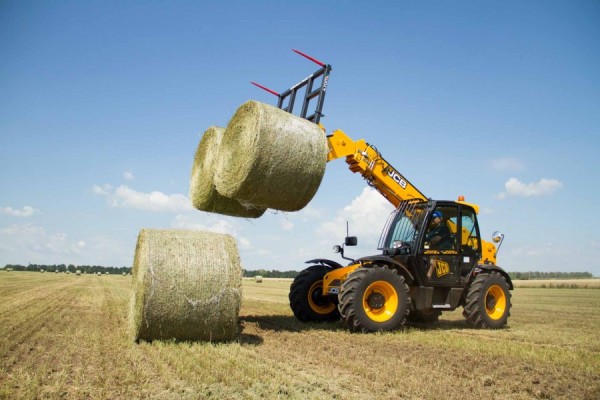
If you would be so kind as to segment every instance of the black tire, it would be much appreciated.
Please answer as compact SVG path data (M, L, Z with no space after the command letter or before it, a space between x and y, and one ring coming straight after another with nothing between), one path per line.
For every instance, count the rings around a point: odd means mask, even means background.
M326 267L319 265L313 265L300 272L296 277L291 285L289 294L290 306L297 319L304 322L313 322L334 321L339 320L340 316L337 305L328 298L322 295L322 281L325 274L329 271Z
M352 332L366 332L388 331L400 328L405 324L410 302L409 289L405 282L404 278L386 266L375 266L371 268L361 267L354 271L342 285L341 290L338 296L340 313Z
M468 290L463 313L466 319L468 325L477 328L483 328L498 329L505 326L510 315L511 301L511 295L507 281L500 273L494 272L485 273L481 273L475 277Z
M437 322L441 314L441 310L430 308L432 309L420 310L411 310L407 318L407 320L411 322L428 323L432 323Z

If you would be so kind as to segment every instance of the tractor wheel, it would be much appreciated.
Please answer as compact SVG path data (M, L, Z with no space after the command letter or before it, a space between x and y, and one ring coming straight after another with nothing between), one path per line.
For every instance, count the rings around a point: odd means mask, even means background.
M371 268L360 268L354 271L344 283L338 296L341 315L353 332L362 332L389 331L401 327L406 321L410 303L409 290L403 277L385 266L375 266Z
M428 323L432 323L437 322L439 317L441 314L441 310L431 308L424 310L411 310L406 320L413 322Z
M291 285L289 294L290 306L294 314L300 321L307 322L335 321L339 319L340 315L336 304L326 297L322 295L323 278L329 270L325 267L320 265L313 265L300 272L296 277Z
M496 329L501 328L505 325L510 314L511 302L511 295L509 290L509 286L506 280L501 274L494 272L488 273L481 273L473 280L468 291L463 313L466 319L468 324L476 328L489 328Z

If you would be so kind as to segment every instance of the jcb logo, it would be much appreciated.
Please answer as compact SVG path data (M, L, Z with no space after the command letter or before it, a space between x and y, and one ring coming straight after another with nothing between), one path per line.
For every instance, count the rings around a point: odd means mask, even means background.
M436 273L438 277L445 276L443 275L449 274L450 270L449 265L447 262L438 260L436 262Z
M389 168L388 171L388 175L397 183L404 189L406 189L407 183L404 179L402 179L400 175L394 170L391 168Z

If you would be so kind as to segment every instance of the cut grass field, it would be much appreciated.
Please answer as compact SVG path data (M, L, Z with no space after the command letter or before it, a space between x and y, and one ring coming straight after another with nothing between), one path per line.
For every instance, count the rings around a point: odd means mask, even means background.
M287 299L290 281L265 279L262 284L244 279L240 320L242 332L238 341L222 344L161 342L134 344L127 339L127 307L131 291L131 277L0 272L0 399L123 399L144 398L167 399L250 399L254 398L331 399L437 399L441 398L482 399L600 399L600 290L581 288L516 288L513 292L513 307L508 327L501 330L475 330L467 328L460 310L442 315L440 321L430 326L412 325L400 331L382 334L350 334L341 323L303 324L293 318Z

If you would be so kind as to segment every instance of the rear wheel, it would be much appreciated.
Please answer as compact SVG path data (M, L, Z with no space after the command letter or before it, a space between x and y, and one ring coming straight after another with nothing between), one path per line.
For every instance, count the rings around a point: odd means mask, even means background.
M505 326L510 315L511 301L511 296L508 283L502 275L496 272L480 273L473 281L468 291L463 314L466 318L468 324L477 328L488 328L497 329Z
M314 265L304 270L298 274L291 285L289 294L290 306L295 316L301 321L305 322L334 321L339 319L340 315L336 304L327 297L322 295L323 282L323 278L329 270L325 267L320 265Z
M389 331L404 325L409 309L410 300L408 287L405 282L404 278L385 266L375 266L371 268L360 268L354 271L343 284L339 296L339 308L342 316L352 332L362 332Z

